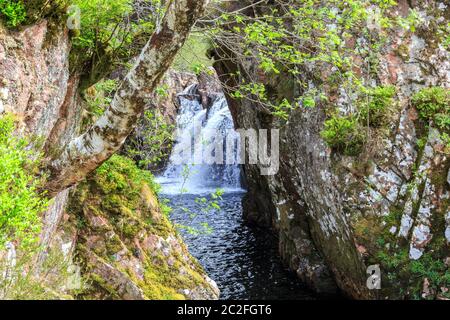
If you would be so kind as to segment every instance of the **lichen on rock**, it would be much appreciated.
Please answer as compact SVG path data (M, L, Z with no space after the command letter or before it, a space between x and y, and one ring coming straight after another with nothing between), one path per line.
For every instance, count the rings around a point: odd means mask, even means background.
M299 86L292 85L292 75L264 72L255 57L250 63L219 42L216 51L219 58L215 65L221 79L234 90L240 90L240 82L257 81L276 98L305 94L318 88L327 99L316 99L313 107L305 107L302 101L291 109L287 121L266 113L258 102L228 94L229 105L238 128L280 129L280 172L272 177L259 177L257 165L245 164L244 169L249 191L243 208L248 221L273 228L279 234L281 256L295 272L299 267L290 261L303 261L303 270L314 265L308 258L318 256L324 286L332 278L345 293L355 298L422 298L423 282L427 278L428 298L447 297L450 280L444 261L449 258L448 225L444 218L448 212L450 192L449 175L449 150L446 146L449 114L447 97L450 82L449 51L440 42L438 27L448 16L436 0L411 6L409 1L400 1L386 14L386 20L391 15L396 19L406 19L413 9L422 20L415 32L408 28L393 28L383 32L381 28L372 28L365 34L354 33L344 40L343 50L351 48L348 58L353 62L351 68L366 88L360 91L331 75L340 68L312 60L300 64ZM366 286L367 266L380 264L382 275L382 290L369 290ZM307 283L313 283L314 275L300 272L299 277ZM279 199L289 199L289 207L279 204ZM262 6L254 10L262 15L268 8ZM309 243L309 250L304 250L302 243ZM377 45L371 48L371 40Z

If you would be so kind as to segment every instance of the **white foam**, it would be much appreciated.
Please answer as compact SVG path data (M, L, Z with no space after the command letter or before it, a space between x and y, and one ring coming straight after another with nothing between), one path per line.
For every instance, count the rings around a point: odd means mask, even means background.
M177 138L171 154L169 164L162 176L157 177L156 181L161 185L162 189L161 193L170 195L177 194L209 194L219 189L227 193L244 192L241 186L240 175L240 168L237 160L232 164L208 164L207 157L212 158L205 151L216 145L222 140L224 146L231 142L231 157L236 160L239 155L240 149L239 135L234 129L233 120L224 96L217 98L212 107L207 112L198 101L189 99L184 96L191 94L195 87L189 86L180 97L180 109L176 120L177 124L176 132ZM227 158L223 163L230 163Z

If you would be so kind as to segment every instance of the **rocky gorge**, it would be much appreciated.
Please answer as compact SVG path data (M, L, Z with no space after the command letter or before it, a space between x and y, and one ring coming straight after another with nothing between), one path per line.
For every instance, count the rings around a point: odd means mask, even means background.
M106 110L113 110L111 118L134 119L121 110L107 107L128 97L117 83L123 78L146 94L132 103L147 101L125 139L112 143L119 150L103 161L76 183L50 197L48 208L40 215L39 252L33 259L37 280L54 252L62 253L62 259L78 272L83 284L75 290L65 285L43 290L54 299L219 299L222 287L226 298L291 298L306 299L341 294L352 299L450 299L450 173L449 142L450 68L448 42L443 41L441 25L448 24L450 6L443 1L413 1L399 0L385 11L392 20L417 16L408 28L392 27L386 31L370 24L370 19L365 19L360 34L355 30L341 42L330 36L346 54L333 58L353 61L349 72L343 65L331 67L326 59L304 59L293 72L282 62L278 68L259 62L265 58L267 42L279 45L285 51L268 54L283 56L295 50L278 38L265 21L254 33L252 21L280 12L289 1L248 1L221 4L221 11L240 16L214 34L208 54L213 64L195 73L169 69L158 83L150 72L124 77L124 63L104 76L85 88L86 78L85 69L94 68L91 61L79 69L73 68L77 34L52 15L46 15L18 28L0 24L0 117L14 115L15 135L29 137L42 156L39 176L44 180L54 176L45 169L74 139L90 128L98 135L106 128L119 132L105 123L95 126ZM222 117L218 125L232 129L279 129L279 171L273 175L261 175L261 165L247 163L217 171L207 171L196 187L228 188L213 219L198 205L214 191L169 195L161 177L171 164L170 155L179 137L174 136L183 104L195 107L193 115L202 116L204 126L215 115ZM324 15L340 19L346 7L333 3L328 6L314 1L316 8L332 8ZM208 228L202 219L210 219L215 229L212 235L193 236L197 228ZM309 42L297 39L305 53L317 50ZM375 289L369 285L375 269L382 282ZM295 33L295 18L289 17L286 34ZM205 34L212 28L206 18L198 24ZM308 30L308 37L320 37L322 30ZM96 150L98 141L94 139L85 150ZM177 177L185 188L184 172L181 168ZM329 22L326 27L337 31L338 23ZM366 91L357 91L353 85L363 83ZM10 248L3 258L18 254ZM268 33L269 42L256 36ZM252 41L240 36L245 29ZM350 80L343 80L341 75L351 73ZM13 240L10 247L18 246L20 241ZM175 33L162 33L168 39ZM151 45L165 42L157 39Z

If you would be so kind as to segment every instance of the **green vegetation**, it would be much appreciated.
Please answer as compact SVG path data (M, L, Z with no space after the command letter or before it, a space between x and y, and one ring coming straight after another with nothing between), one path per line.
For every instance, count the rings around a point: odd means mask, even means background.
M390 111L389 108L392 108L394 104L394 100L393 98L396 92L394 86L377 86L377 87L365 89L363 92L363 96L359 105L358 108L360 112L361 122L364 124L374 127L379 127L385 124L389 118Z
M39 254L43 254L42 250L36 248L36 251L29 250L18 252L14 264L4 258L0 258L0 271L2 275L8 275L0 280L0 299L5 300L48 300L63 299L70 300L74 298L77 294L85 289L85 279L81 276L77 267L71 260L71 256L65 256L63 252L58 248L50 248L45 254L45 258L41 263L37 263L36 259Z
M197 216L199 212L213 214L221 209L220 203L223 199L222 197L225 192L221 189L216 189L215 192L210 193L208 197L196 197L194 201L196 205L194 210L184 207L179 207L183 212L189 219L194 220ZM206 222L200 222L194 227L187 225L177 223L176 226L177 229L186 231L188 234L196 236L204 234L208 235L213 233L214 229ZM187 190L182 190L180 194L187 192Z
M123 150L126 155L136 161L141 168L152 169L156 169L170 153L174 137L174 126L167 124L167 120L162 116L158 110L147 110L139 121L139 128L128 138Z
M432 87L423 89L416 93L412 98L412 102L419 112L420 118L428 124L432 125L440 131L441 137L449 150L450 150L450 90L442 87Z
M367 134L369 127L378 128L388 123L394 104L395 87L391 86L379 86L372 88L363 88L364 93L357 102L357 109L356 113L346 116L334 115L324 123L324 128L320 134L330 148L331 147L334 151L342 153L349 156L356 156L360 154L367 139Z
M7 255L0 255L0 289L0 299L48 299L71 298L71 292L82 288L82 280L77 278L69 259L59 250L50 249L45 254L39 246L38 239L42 227L41 215L45 210L49 202L38 190L43 185L44 179L37 178L42 154L36 151L32 140L21 136L15 132L16 127L14 117L10 115L0 116L0 252L11 251L14 261L8 260ZM43 254L47 257L41 264L37 264L36 260L38 256ZM69 281L79 281L77 288L68 288Z
M432 215L433 235L423 254L417 261L409 258L410 242L389 230L393 227L398 227L405 209L402 205L391 208L389 215L381 217L368 215L359 219L354 225L357 242L367 248L366 265L380 264L382 272L382 289L379 297L386 296L392 299L434 299L438 296L446 298L450 296L446 288L450 287L450 272L447 265L446 259L448 255L446 240L443 233L445 226L444 214L446 209L434 209ZM427 283L428 290L424 290L424 283ZM442 208L446 208L445 200Z
M353 104L352 97L361 95L364 91L365 74L372 72L383 44L387 42L387 35L390 29L399 26L409 30L421 23L411 14L408 19L395 19L390 14L390 10L396 5L395 1L360 0L344 1L333 0L324 2L318 1L280 1L279 4L264 8L261 6L257 17L247 16L241 12L234 12L230 14L222 14L215 21L216 28L206 31L219 47L216 53L219 59L242 61L239 69L230 75L239 86L227 89L237 98L251 100L275 116L286 121L291 113L299 107L315 106L318 102L325 101L324 97L329 95L330 88L343 90L345 96L349 98L348 104ZM255 87L267 87L264 91L260 90L255 94L246 90L246 74L253 74L252 69L256 65L246 63L245 59L252 59L259 68L260 76L251 81ZM291 96L282 96L272 95L272 91L280 91L278 87L286 85L286 79L293 82L291 92L298 92ZM368 41L349 45L349 40L359 36L364 37ZM311 65L318 66L316 75L304 76ZM375 102L369 106L368 113L378 112L371 107L377 107ZM373 92L374 99L387 92ZM362 65L361 60L370 62ZM355 52L358 52L358 59L355 59ZM325 79L319 74L326 74ZM279 75L284 75L280 80Z
M432 87L430 88L422 89L412 97L412 101L418 110L421 118L428 121L433 120L439 128L445 129L450 127L449 119L444 119L450 117L449 113L450 111L450 90L442 87Z
M109 106L117 89L118 85L117 80L103 79L98 82L92 86L83 91L82 95L83 99L83 105L85 112L82 123L82 129L86 128L97 120Z
M208 55L208 51L212 45L207 37L196 33L192 33L178 54L174 62L173 67L174 69L180 71L193 72L198 75L200 72L208 67L212 66L212 62Z
M321 136L330 147L335 151L344 153L345 155L352 156L358 155L362 150L365 140L364 128L359 123L357 117L353 116L333 117L325 122L324 130L321 132Z
M92 116L96 118L103 114L103 113L112 101L113 95L117 89L118 85L117 80L111 80L101 80L91 87L84 92L84 97L86 104L86 109Z
M134 160L140 168L147 169L157 169L161 163L170 152L173 139L174 126L167 124L167 120L162 116L158 110L146 110L139 120L138 128L129 136L121 152L121 153ZM83 91L85 113L82 127L86 128L100 117L110 104L118 87L118 80L105 79L100 81ZM167 92L165 86L160 86L156 90L157 99L163 99L167 98Z
M148 299L185 299L180 289L193 289L199 286L208 286L202 276L203 270L189 254L184 246L173 246L171 250L162 252L170 242L168 239L177 237L175 228L166 216L168 210L164 203L159 202L156 197L159 186L154 183L152 175L147 171L139 169L132 160L122 156L116 155L107 161L78 186L72 197L69 209L79 232L79 240L77 244L77 255L81 260L89 288L80 293L79 298L102 298L117 299L121 297L116 285L98 271L97 263L106 263L111 265L127 279L140 287ZM130 261L130 265L142 264L142 274L123 262ZM162 247L153 247L162 242L166 245ZM89 258L95 253L97 262ZM92 236L96 239L95 243L91 242ZM94 221L102 221L101 225ZM145 246L151 246L147 250Z
M71 53L71 67L73 72L78 72L82 77L81 87L85 89L109 75L113 71L120 67L125 68L129 67L128 62L138 54L148 40L155 27L156 22L164 11L160 0L147 0L144 6L135 6L132 0L56 0L52 1L44 0L0 0L0 16L7 26L13 28L36 22L44 18L48 19L50 26L59 26L64 24L60 21L66 19L75 12L67 12L69 5L76 6L80 11L80 30L72 30L73 40L73 47Z
M431 247L437 247L437 242L441 247L436 250L431 249L418 260L410 260L407 247L402 249L398 248L386 249L387 243L395 243L392 239L385 244L381 245L375 259L371 260L371 263L380 263L383 271L386 276L384 280L387 288L391 292L385 291L391 298L402 297L406 296L411 299L433 299L438 295L445 298L450 298L450 293L441 289L450 287L450 272L444 260L445 255L441 251L446 245L435 240ZM428 282L429 296L422 296L423 290L424 282ZM392 288L400 288L398 291Z
M228 71L233 87L224 87L234 99L247 99L265 112L260 124L274 126L287 123L292 113L318 107L331 116L325 121L321 136L333 151L349 156L358 156L370 141L368 134L381 132L389 125L394 112L396 91L393 86L367 87L379 70L379 56L383 53L392 28L402 27L407 35L419 31L424 20L414 8L404 18L391 16L394 0L304 1L285 0L273 6L255 7L255 15L245 16L245 10L227 14L220 10L209 20L201 21L206 30L192 34L175 60L174 67L179 70L199 73L212 64L207 52L215 47L215 59L231 61L237 68ZM171 146L173 129L157 111L147 111L142 119L144 130L126 146L124 153L133 160L121 155L112 156L73 191L69 212L80 238L77 250L92 285L101 287L109 298L120 297L106 279L96 273L87 253L96 255L144 289L145 296L152 299L181 299L180 289L205 285L201 268L189 257L186 249L170 253L171 265L166 253L157 252L152 245L164 243L169 237L176 236L175 229L167 218L171 208L156 199L159 188L150 172L143 169L160 162L168 153ZM143 7L130 0L0 0L0 17L7 28L16 29L44 18L49 18L49 24L67 18L67 5L77 5L81 11L80 29L71 31L73 44L70 60L71 73L81 76L81 90L87 117L82 127L89 126L110 104L119 82L108 78L114 70L123 75L153 32L163 12L163 0L146 0ZM36 243L42 225L41 215L50 202L39 190L44 181L40 178L39 165L42 157L32 141L15 132L15 120L11 115L0 116L0 253L14 243L19 252L15 266L0 256L0 276L6 273L0 280L0 298L65 298L67 279L72 276L67 259L59 252L47 252L43 265L36 265L36 255L43 253ZM398 288L393 295L420 298L425 279L434 293L449 298L450 276L444 257L448 257L448 246L442 234L443 220L436 224L440 229L433 234L422 257L414 261L408 258L408 243L387 231L398 226L405 208L395 208L386 217L363 217L355 226L356 237L367 249L368 261L381 264L389 289ZM442 87L432 87L418 91L410 101L418 111L421 125L438 129L442 139L450 152L450 91ZM448 189L446 178L448 163L430 174L430 180L439 196ZM199 211L218 211L222 192L218 190L210 196L195 199ZM426 22L433 26L438 43L449 44L449 24L435 26L441 19ZM419 129L417 168L427 140ZM140 275L122 261L140 261L144 267ZM185 226L177 226L192 233L212 232L207 224L201 224L201 231ZM409 56L408 47L402 43L395 52L406 60ZM352 112L342 115L336 108L335 100L340 100ZM160 86L155 93L166 99L166 88ZM432 212L433 219L443 219L442 212ZM182 175L186 180L189 174L187 166ZM186 209L186 213L194 217L196 213ZM80 297L89 296L90 292L81 292Z
M106 194L123 193L127 198L131 198L127 202L130 204L140 196L140 186L144 183L148 184L151 188L153 190L157 193L159 192L159 186L154 181L153 175L148 171L139 169L131 159L118 155L114 155L96 170L96 177L95 181ZM132 207L138 206L136 202ZM110 207L113 209L114 205Z
M117 233L131 239L137 235L139 230L144 230L149 228L159 234L170 235L170 229L163 224L154 224L155 216L162 216L167 219L166 215L170 210L164 202L158 203L156 196L160 190L160 186L154 182L154 176L147 170L142 170L137 167L134 161L126 157L118 155L114 155L94 172L88 178L85 182L81 183L74 195L75 201L72 202L70 208L81 220L77 222L83 226L83 207L90 207L93 213L100 216L111 217L117 230Z
M25 247L35 243L41 227L40 215L45 209L48 203L47 199L39 194L38 190L43 181L36 178L40 158L40 154L36 152L30 144L29 140L14 133L15 127L15 121L12 115L0 116L0 214L0 250L8 241L13 241Z
M69 0L54 0L50 5L48 0L0 0L0 17L4 19L7 27L16 28L22 25L32 23L38 21L43 18L55 19L58 20L64 18L66 8L69 3Z
M0 11L1 15L5 18L7 26L12 27L16 27L25 21L26 17L26 13L24 5L22 1L10 0L0 0Z
M429 288L433 291L437 293L442 293L443 297L450 298L450 292L441 292L441 287L450 287L450 272L448 267L442 259L442 257L434 257L432 253L427 253L418 260L412 261L410 263L410 271L414 278L427 279L429 283ZM422 291L421 283L419 283L415 291L416 295Z
M108 76L111 72L120 68L129 68L128 62L138 54L148 40L155 27L156 20L162 10L160 1L148 1L144 9L133 6L133 0L121 0L117 1L103 0L71 0L72 4L78 6L80 10L80 29L75 34L73 41L74 48L71 53L71 67L82 74L82 89L87 88Z

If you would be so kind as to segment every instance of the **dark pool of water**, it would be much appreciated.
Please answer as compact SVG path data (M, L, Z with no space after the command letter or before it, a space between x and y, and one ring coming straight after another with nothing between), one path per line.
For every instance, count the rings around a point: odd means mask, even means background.
M298 282L295 276L284 267L279 259L276 238L265 230L250 228L243 223L241 201L243 194L239 193L229 193L224 195L220 203L221 210L213 212L202 212L203 205L197 204L195 200L199 195L186 195L166 196L174 210L171 217L175 223L192 228L196 231L206 230L202 224L207 223L212 230L210 234L203 233L198 235L193 234L185 229L181 229L181 233L192 255L197 258L211 278L215 280L221 292L221 299L297 299L308 300L315 299L314 295ZM197 214L193 217L191 213Z

